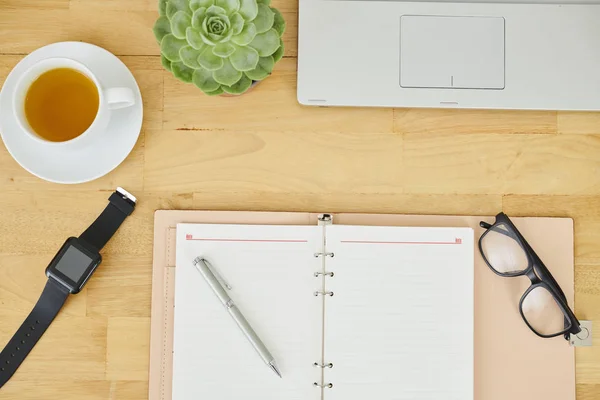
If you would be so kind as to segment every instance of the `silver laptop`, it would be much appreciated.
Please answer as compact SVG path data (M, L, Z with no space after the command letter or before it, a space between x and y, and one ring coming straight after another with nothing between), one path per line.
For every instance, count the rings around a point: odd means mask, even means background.
M600 0L466 1L409 2L394 0L299 0L298 99L301 104L321 106L357 106L516 109L571 110L600 110Z

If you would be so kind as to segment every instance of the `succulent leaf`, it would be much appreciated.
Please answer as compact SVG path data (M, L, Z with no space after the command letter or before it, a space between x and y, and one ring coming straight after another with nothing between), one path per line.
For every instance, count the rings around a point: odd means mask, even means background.
M214 4L214 0L190 0L189 5L189 7L193 12L200 8L207 8L213 5Z
M249 45L258 51L258 52L261 57L265 57L271 55L276 51L279 46L280 42L280 38L278 33L275 29L271 29L266 32L261 34L257 34L256 36Z
M231 29L229 29L228 33L220 40L220 44L221 43L229 42L231 39L233 35L233 30Z
M188 67L182 62L173 62L171 65L173 75L178 79L184 82L188 83L192 82L192 77L194 69Z
M201 51L195 49L191 46L185 46L180 49L179 53L182 62L188 67L194 69L202 68L198 61Z
M183 11L188 13L192 13L188 5L188 0L168 0L167 6L166 9L166 14L169 19L172 19L174 15L177 11Z
M227 14L225 9L221 7L214 5L213 5L209 7L206 12L208 16L224 15L226 16Z
M204 92L209 96L217 96L223 94L224 92L223 88L220 86L217 90L210 92Z
M213 71L213 76L216 81L223 85L230 86L237 82L242 76L242 72L235 69L229 60L230 59L224 59L218 58L224 62L222 68Z
M242 16L238 13L237 12L232 14L230 18L231 24L231 28L233 35L239 35L241 32L244 26L244 20Z
M224 59L220 57L215 55L212 50L213 46L206 46L201 52L198 58L199 64L204 68L210 71L218 70L223 67Z
M218 56L222 58L226 58L233 54L236 49L236 47L232 44L228 42L224 43L221 43L216 45L212 50L215 55Z
M215 91L221 86L218 82L214 80L212 71L209 71L201 67L201 68L195 70L193 74L193 78L192 79L194 84L204 92L207 93Z
M215 46L220 42L222 38L220 35L211 33L208 33L207 35L211 42L213 42Z
M252 80L247 77L248 76L242 75L239 81L230 86L227 86L223 85L222 88L226 93L236 95L241 94L248 90L252 84Z
M186 30L191 24L191 16L185 12L181 11L177 11L174 15L171 20L171 30L174 36L179 39L186 39Z
M202 28L202 24L204 20L207 8L203 7L199 7L201 8L196 9L193 14L191 23L192 27L196 30L198 30Z
M172 34L168 34L163 37L161 44L161 54L165 56L169 61L173 62L177 62L182 61L180 57L179 52L182 47L187 46L187 41L178 39Z
M255 69L245 72L245 75L252 80L259 81L264 79L271 74L274 67L275 62L273 56L266 57L261 57Z
M238 11L240 7L240 1L238 0L216 0L215 4L220 7L221 7L227 11L227 14L231 14Z
M158 11L159 9L159 15L162 16L166 16L166 14L167 0L159 0Z
M280 46L277 50L273 55L274 62L276 63L282 59L284 55L284 50L285 50L283 41L284 40L280 39Z
M284 34L286 27L286 23L282 15L279 11L279 10L271 8L274 13L274 19L273 28L278 32L280 37Z
M239 13L243 16L246 21L253 21L256 17L258 13L258 6L256 0L240 0L240 6Z
M198 50L202 50L205 45L205 44L201 37L199 33L191 28L192 27L188 27L186 30L186 41L194 48Z
M200 36L203 42L207 45L214 47L217 44L209 38L203 31L202 33L201 31Z
M255 26L258 33L263 33L267 31L273 27L274 21L274 17L275 13L267 6L263 4L258 4L258 13L256 17L253 22Z
M161 56L161 63L165 69L171 72L172 71L171 67L171 63L167 58L162 55Z
M233 53L229 58L234 68L239 71L249 71L255 69L258 63L259 59L259 54L254 48L246 46L247 47L237 47Z
M273 70L275 63L283 57L284 49L281 37L285 29L285 22L281 13L270 6L271 0L158 0L159 17L154 24L153 31L161 49L161 62L165 69L171 71L176 78L186 82L192 82L206 94L217 95L222 93L239 94L249 89L254 81L258 81L267 77Z
M159 44L161 42L165 35L171 33L171 24L167 17L166 16L162 16L157 19L157 20L154 26L153 31L156 38Z
M246 46L251 43L254 38L256 37L257 33L255 25L251 22L246 24L240 34L232 37L230 40L239 46Z

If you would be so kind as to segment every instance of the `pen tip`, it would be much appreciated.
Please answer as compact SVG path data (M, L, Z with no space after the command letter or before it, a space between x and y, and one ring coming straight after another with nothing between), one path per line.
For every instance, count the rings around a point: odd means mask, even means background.
M282 376L274 360L269 363L270 368L281 378L282 378Z

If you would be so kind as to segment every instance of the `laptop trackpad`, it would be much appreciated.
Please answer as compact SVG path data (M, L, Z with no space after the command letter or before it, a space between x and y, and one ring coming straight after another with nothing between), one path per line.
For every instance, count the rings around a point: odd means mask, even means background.
M505 22L503 17L466 17L444 16L401 16L400 85L407 88L452 88L475 89L503 89L505 85L505 43Z

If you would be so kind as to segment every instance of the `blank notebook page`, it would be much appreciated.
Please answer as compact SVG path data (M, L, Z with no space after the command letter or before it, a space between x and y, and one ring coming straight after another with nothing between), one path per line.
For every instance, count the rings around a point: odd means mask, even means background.
M327 226L327 250L336 255L327 261L327 270L334 272L334 277L328 278L327 289L335 293L325 301L325 361L333 363L333 368L325 370L325 383L331 382L334 386L325 390L325 400L473 400L473 305L474 261L473 230L465 228L422 228L334 226Z
M318 400L320 394L312 385L319 377L313 362L321 357L322 335L322 305L314 299L315 281L313 274L317 269L320 261L314 257L314 252L321 247L322 233L316 226L263 226L178 224L177 229L176 278L173 371L173 400L227 400L238 399L273 400ZM282 380L264 363L192 263L197 255L206 258L233 288L229 294L276 360L283 376Z

